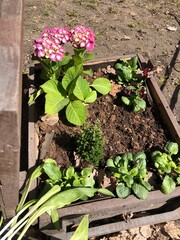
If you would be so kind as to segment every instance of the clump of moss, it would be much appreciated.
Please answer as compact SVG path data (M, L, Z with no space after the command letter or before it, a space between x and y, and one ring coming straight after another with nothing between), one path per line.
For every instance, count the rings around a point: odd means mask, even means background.
M104 143L103 136L99 122L98 122L93 125L88 124L82 129L81 133L77 136L76 140L77 148L77 152L80 156L83 162L87 162L93 164L94 166L98 166L104 155Z

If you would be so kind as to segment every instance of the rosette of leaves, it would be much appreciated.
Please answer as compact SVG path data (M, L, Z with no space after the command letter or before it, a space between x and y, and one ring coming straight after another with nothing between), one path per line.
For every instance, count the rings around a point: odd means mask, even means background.
M82 161L84 161L93 164L94 166L98 166L99 163L102 159L104 155L104 144L103 135L100 127L100 123L98 122L97 121L94 125L88 124L82 129L81 133L77 136L76 141L77 149L76 147L77 152L80 156Z
M158 172L162 181L161 189L163 193L168 194L174 191L176 186L176 185L180 185L180 157L178 157L179 147L177 143L173 142L168 142L170 143L167 143L163 150L164 151L156 151L152 152L151 156L154 163L154 165Z
M108 159L106 163L107 168L112 174L116 179L117 184L116 187L116 193L119 198L124 198L128 197L131 193L133 193L140 199L146 199L148 195L148 191L152 189L151 185L145 180L148 176L147 174L146 161L146 156L144 152L139 152L135 154L131 153L126 153L122 155L117 156L113 159Z
M136 76L136 75L138 68L138 58L139 57L135 56L128 60L124 59L123 59L116 63L115 65L115 69L117 77L117 82L120 84L129 82L133 81L137 81L139 79Z
M136 112L142 110L144 110L146 107L146 100L145 102L146 94L146 90L145 85L144 87L142 83L143 82L139 83L135 86L129 85L124 87L123 91L122 89L122 94L123 96L121 98L122 102L127 106L132 107L133 111Z

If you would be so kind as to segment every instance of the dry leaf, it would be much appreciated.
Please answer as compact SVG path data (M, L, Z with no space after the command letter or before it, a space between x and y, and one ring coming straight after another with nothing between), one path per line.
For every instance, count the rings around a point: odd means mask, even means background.
M163 70L163 68L159 66L158 65L155 71L156 73L157 71L157 74L161 73Z
M41 117L41 121L44 122L48 123L47 124L52 126L52 125L56 124L59 120L58 114L51 115L47 114L45 115L44 115Z
M123 40L130 40L132 38L126 35L125 34L123 38L120 39Z
M121 91L121 85L119 84L114 83L116 82L111 81L111 85L112 85L111 89L110 94L111 95L115 97L117 93Z
M140 232L143 237L147 239L151 237L152 235L152 231L153 231L151 227L149 226L151 225L146 225L148 226L144 226L140 227Z
M180 239L180 228L176 226L174 221L170 221L172 222L168 222L164 227L165 232L173 239L176 240Z
M167 26L167 30L172 31L177 31L177 27L171 26Z

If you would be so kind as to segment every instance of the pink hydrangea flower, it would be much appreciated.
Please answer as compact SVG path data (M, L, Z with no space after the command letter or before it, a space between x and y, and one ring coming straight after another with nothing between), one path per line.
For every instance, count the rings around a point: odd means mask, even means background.
M33 44L34 50L34 56L38 56L40 58L48 58L52 60L53 61L62 61L62 59L65 53L65 50L62 45L58 44L54 39L48 36L46 37L42 37L35 40Z
M45 29L42 35L44 37L49 37L51 36L57 44L64 44L68 42L70 40L71 36L71 31L67 28L48 28L46 29Z
M84 26L77 26L73 28L75 29L70 30L72 35L70 40L71 42L73 47L76 48L85 48L90 51L94 49L95 43L95 37L96 37L93 31L89 29Z

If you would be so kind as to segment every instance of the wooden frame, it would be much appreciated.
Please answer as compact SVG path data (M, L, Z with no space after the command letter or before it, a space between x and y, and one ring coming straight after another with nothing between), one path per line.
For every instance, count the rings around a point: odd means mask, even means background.
M0 131L1 138L0 145L0 170L1 192L0 206L5 218L8 218L14 215L16 206L17 206L19 199L19 182L20 160L21 130L21 103L22 81L22 33L23 11L23 0L2 0L0 6L0 53L1 51L0 60Z
M39 227L42 232L51 239L59 239L68 240L73 233L68 231L70 226L78 224L84 214L88 213L90 214L89 218L91 222L99 221L99 227L89 227L89 237L98 236L136 227L149 224L153 224L178 219L180 212L180 187L176 187L176 189L172 194L166 195L159 191L155 191L149 192L147 200L140 200L132 195L125 199L120 199L116 198L112 199L106 198L106 199L83 202L78 204L72 204L71 206L63 208L58 211L60 218L61 230L59 231L51 229L50 217L46 214L43 214L39 219ZM154 103L156 106L172 138L180 145L180 128L159 87L152 74L147 81L147 86ZM108 58L92 61L85 65L87 69L92 67L94 69L112 64L118 59L124 58L128 59L135 55L128 55L119 57ZM144 60L141 55L138 55L140 64L145 67L149 67L151 63ZM130 212L133 217L129 219L123 218L123 216L127 216ZM104 219L109 219L109 223L105 223ZM145 212L144 216L141 212Z

